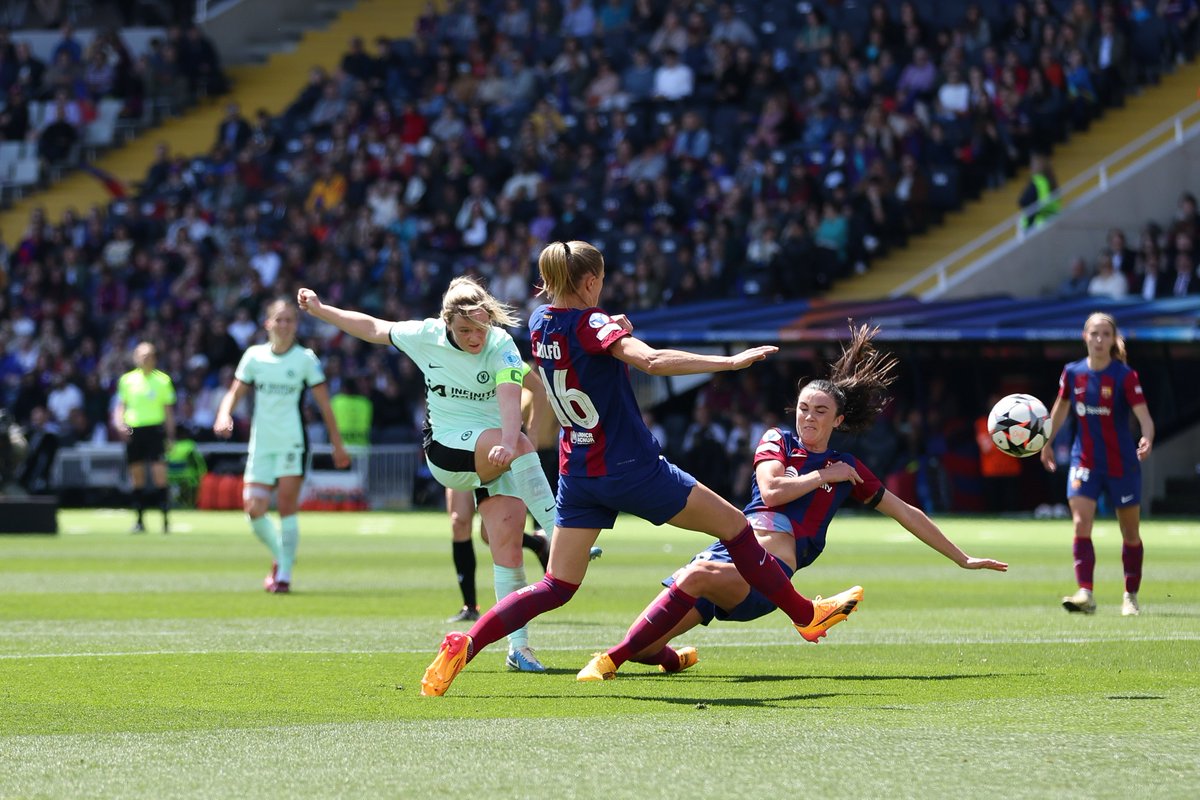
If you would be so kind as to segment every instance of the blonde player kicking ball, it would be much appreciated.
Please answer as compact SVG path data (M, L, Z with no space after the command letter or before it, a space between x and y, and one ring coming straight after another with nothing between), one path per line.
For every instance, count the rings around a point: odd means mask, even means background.
M391 322L324 304L312 289L300 288L296 299L302 310L364 341L391 345L410 357L425 376L428 416L423 446L431 473L445 488L476 492L479 514L488 531L495 569L497 597L504 596L526 585L521 549L526 507L545 531L552 531L556 505L534 447L521 431L522 360L511 336L503 328L519 324L510 310L469 277L454 278L444 295L440 318ZM525 626L513 626L506 665L521 672L546 671L529 647Z
M290 593L293 566L299 542L298 506L307 460L307 442L301 412L303 391L310 389L318 405L333 448L334 465L343 469L351 464L332 410L322 368L315 352L296 343L298 312L288 300L278 299L267 305L265 325L269 343L249 346L239 362L233 382L221 402L213 427L216 434L227 439L233 432L232 410L252 387L255 395L247 463L244 474L243 505L253 531L272 553L274 564L263 585L270 593ZM267 516L272 490L276 491L279 527Z
M893 380L894 359L881 356L870 344L874 332L864 326L853 332L851 342L826 379L800 381L795 412L795 432L773 427L765 432L755 451L751 501L743 511L759 542L789 576L816 560L825 547L828 526L846 499L850 497L895 519L919 540L965 569L1007 571L1007 563L970 557L953 544L923 512L888 492L870 470L853 456L828 449L834 429L858 433L869 428L887 400L885 389ZM626 660L656 665L664 672L679 672L699 662L695 647L672 649L668 642L699 624L708 625L712 620L749 621L767 615L777 607L738 573L724 544L716 542L663 582L668 587L640 614L622 643L605 653L598 653L576 677L581 681L609 680ZM806 639L816 641L826 634L822 629ZM652 621L659 633L646 635Z

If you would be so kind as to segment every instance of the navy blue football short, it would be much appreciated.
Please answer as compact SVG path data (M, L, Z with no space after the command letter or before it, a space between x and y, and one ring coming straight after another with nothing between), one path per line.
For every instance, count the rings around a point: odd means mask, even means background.
M559 475L556 524L560 527L611 529L619 512L634 514L656 525L664 524L684 509L691 491L698 481L690 475L661 457L656 460L617 475L596 477Z

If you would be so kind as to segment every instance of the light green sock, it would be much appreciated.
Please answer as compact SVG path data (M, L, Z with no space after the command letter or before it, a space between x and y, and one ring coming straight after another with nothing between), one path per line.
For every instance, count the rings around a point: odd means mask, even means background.
M292 569L298 547L299 533L297 516L292 515L280 518L280 556L278 560L277 580L283 582L290 582Z
M493 570L495 595L498 602L510 594L528 585L523 567L509 568L493 564ZM518 648L528 646L528 632L527 627L522 627L508 634L509 648L510 652Z
M538 456L534 451L516 458L511 462L510 471L516 494L525 504L540 528L544 530L548 536L552 536L555 522L556 502Z
M280 536L274 523L267 514L256 518L247 517L251 527L256 536L264 543L271 552L273 560L277 563L281 561L280 550Z

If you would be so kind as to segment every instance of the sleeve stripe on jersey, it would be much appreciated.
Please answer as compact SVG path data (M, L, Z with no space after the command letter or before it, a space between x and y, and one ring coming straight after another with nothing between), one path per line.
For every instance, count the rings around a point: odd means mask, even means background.
M781 453L781 448L775 442L764 442L759 445L755 452L756 455L766 453Z

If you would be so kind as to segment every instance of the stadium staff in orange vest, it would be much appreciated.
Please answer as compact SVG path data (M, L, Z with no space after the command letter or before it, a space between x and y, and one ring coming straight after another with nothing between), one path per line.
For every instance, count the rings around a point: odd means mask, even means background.
M984 485L984 492L988 511L1001 512L1015 510L1018 499L1018 481L1021 470L1020 460L999 450L992 439L988 427L988 415L985 414L975 420L975 430L977 446L980 454L980 470ZM987 407L990 408L1002 398L999 394L993 394L989 399Z
M161 509L163 517L163 533L169 533L166 451L175 438L174 405L177 399L171 377L156 368L156 347L148 342L141 342L134 350L135 368L121 376L118 383L117 401L113 414L113 425L126 444L126 456L136 517L132 533L144 533L143 513L146 506L152 501ZM146 489L147 463L149 463L152 488Z

